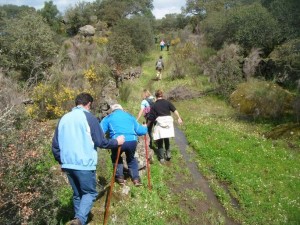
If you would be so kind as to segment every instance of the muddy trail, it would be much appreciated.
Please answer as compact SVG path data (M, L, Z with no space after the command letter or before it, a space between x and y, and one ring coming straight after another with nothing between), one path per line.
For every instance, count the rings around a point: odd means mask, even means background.
M180 182L178 183L174 182L170 184L173 193L176 195L182 196L182 200L179 204L183 211L184 211L190 216L191 220L191 224L216 224L237 225L238 223L234 221L226 215L225 210L221 204L218 200L215 194L211 189L208 181L200 172L197 166L195 161L192 160L195 159L195 153L192 151L188 151L188 143L184 134L179 128L175 127L175 142L179 149L182 156L184 166L189 169L190 176L187 180L181 172L175 175ZM195 197L185 194L189 192L201 192L205 195L201 198L197 198L195 193L194 196Z

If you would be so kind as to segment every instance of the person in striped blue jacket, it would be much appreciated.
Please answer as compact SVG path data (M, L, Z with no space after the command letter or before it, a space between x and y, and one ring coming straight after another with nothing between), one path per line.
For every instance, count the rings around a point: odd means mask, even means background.
M115 136L115 138L110 140L106 139L104 134L100 126L97 118L89 111L93 102L93 97L87 93L81 93L76 97L75 102L76 107L62 117L57 124L52 142L52 150L55 160L58 161L61 166L62 171L66 173L70 184L73 190L73 202L75 214L75 217L70 224L77 225L85 225L87 221L89 213L98 194L96 188L96 168L98 160L97 151L97 147L109 149L112 148L116 148L124 143L125 139L122 135Z

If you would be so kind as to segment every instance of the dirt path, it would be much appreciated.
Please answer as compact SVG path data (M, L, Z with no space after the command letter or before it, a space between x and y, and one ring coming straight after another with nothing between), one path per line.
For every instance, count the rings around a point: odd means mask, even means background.
M238 224L228 217L224 209L216 197L213 191L210 189L208 181L202 176L196 164L192 159L195 158L195 153L186 150L188 146L184 133L177 128L175 128L175 140L176 144L180 150L181 154L188 169L191 175L190 179L185 179L183 173L177 174L177 176L182 182L176 184L172 184L171 186L173 192L183 197L180 205L185 212L191 216L193 222L188 224L220 224L234 225ZM199 200L199 196L197 199L197 193L203 192L205 196ZM194 193L191 195L185 193L187 193Z

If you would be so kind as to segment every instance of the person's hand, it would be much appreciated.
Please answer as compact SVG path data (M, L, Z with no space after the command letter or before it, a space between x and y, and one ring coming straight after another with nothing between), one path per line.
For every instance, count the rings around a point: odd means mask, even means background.
M125 141L125 138L122 134L120 137L119 135L116 139L118 143L118 145L122 145Z
M181 118L178 118L178 123L181 125L183 122Z

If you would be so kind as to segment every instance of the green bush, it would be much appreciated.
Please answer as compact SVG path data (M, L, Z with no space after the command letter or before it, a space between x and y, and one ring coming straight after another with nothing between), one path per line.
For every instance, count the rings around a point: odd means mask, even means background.
M128 102L128 100L130 96L132 90L130 84L124 84L124 82L120 88L120 92L119 90L120 95L120 97L119 95L121 101L126 102Z
M210 76L210 80L215 87L217 93L226 97L227 97L235 90L236 86L244 80L242 72L241 64L242 58L241 48L237 45L230 44L232 45L225 45L223 49L218 52L217 55L211 57L208 62L204 66L205 74Z
M279 86L271 82L253 80L253 81L248 82L240 84L235 91L231 94L230 99L231 104L234 108L238 109L239 113L253 116L259 118L271 118L275 119L287 114L291 112L292 108L292 104L294 97L293 95Z

